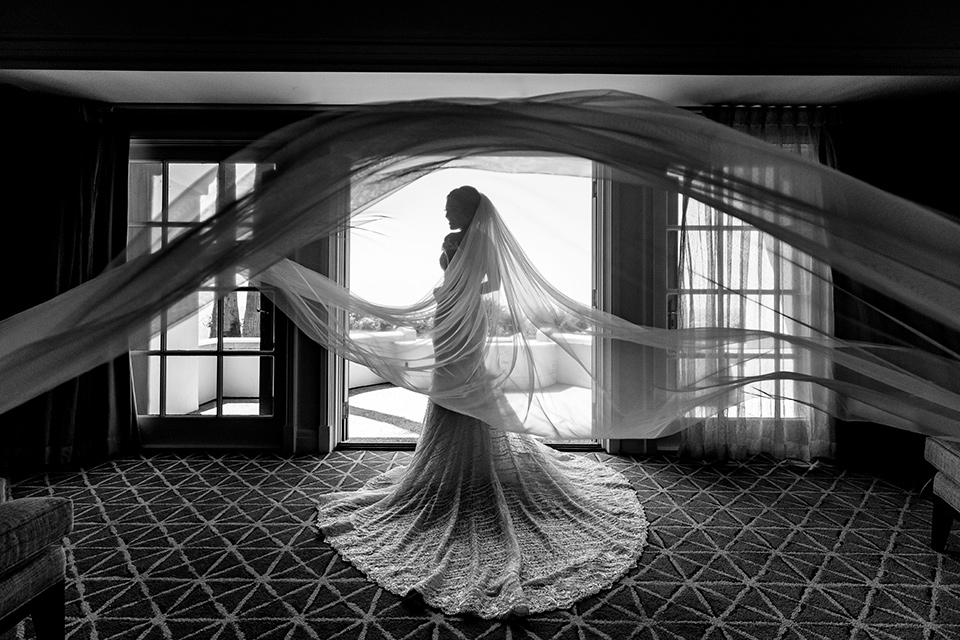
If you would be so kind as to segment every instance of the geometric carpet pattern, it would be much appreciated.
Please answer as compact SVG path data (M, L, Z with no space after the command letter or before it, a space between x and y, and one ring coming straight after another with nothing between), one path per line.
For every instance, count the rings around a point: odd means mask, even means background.
M622 471L633 484L650 520L649 541L636 568L611 588L565 610L499 621L444 615L425 606L416 596L400 598L375 586L331 549L310 525L318 494L361 486L366 479L410 458L409 451L342 451L323 456L163 455L120 459L79 471L36 475L14 481L14 496L57 495L73 500L76 525L67 542L67 638L103 640L138 639L256 640L341 639L347 640L606 639L947 639L960 637L960 558L956 533L944 555L929 550L931 506L925 497L881 480L819 464L799 465L757 458L742 463L704 464L664 456L636 458L584 452ZM30 620L17 627L15 638L34 638Z

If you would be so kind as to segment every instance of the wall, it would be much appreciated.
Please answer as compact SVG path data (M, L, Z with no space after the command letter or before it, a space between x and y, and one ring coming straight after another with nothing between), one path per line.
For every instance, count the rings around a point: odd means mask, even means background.
M833 131L839 170L883 189L960 218L960 208L956 193L957 177L960 171L956 150L960 149L960 126L956 125L960 104L956 97L944 96L920 104L905 100L846 105L842 109L842 124ZM923 457L924 436L871 423L840 423L837 427L837 460L845 465L911 484L921 485L930 474ZM929 347L879 312L856 305L839 291L834 294L837 319L835 330L840 338L888 341L890 336L922 348ZM878 309L897 318L920 323L924 331L960 353L960 335L934 322L922 320L907 307L835 273L834 281L838 286L854 290ZM873 330L865 334L864 326Z

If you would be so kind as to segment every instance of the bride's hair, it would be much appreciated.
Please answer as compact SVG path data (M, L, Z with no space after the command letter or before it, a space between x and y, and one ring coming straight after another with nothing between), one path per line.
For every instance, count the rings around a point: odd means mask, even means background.
M481 200L480 192L474 186L465 185L452 190L447 196L448 200L452 200L462 206L464 212L469 214L471 218L476 212Z
M475 187L467 185L452 190L446 198L453 201L462 213L468 217L463 229L449 234L444 238L440 260L441 268L445 270L456 252L464 236L465 229L472 221L481 201L481 195Z

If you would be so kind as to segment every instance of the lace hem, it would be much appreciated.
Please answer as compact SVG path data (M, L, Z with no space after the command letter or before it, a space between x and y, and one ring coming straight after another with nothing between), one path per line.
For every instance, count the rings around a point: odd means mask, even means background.
M648 524L634 489L622 474L594 459L555 451L530 437L493 430L477 420L431 406L417 453L406 469L394 469L371 480L360 491L328 495L318 509L317 526L340 555L385 589L403 597L416 590L429 605L451 615L470 613L487 619L568 608L577 601L611 587L636 564L646 541ZM443 424L443 430L429 430L430 423Z
M552 585L551 595L541 593L533 599L521 597L509 602L497 602L482 596L460 599L447 595L418 590L414 582L395 579L385 574L377 562L367 562L368 553L363 552L362 536L330 535L326 526L318 527L328 542L340 556L385 590L404 598L415 591L421 595L426 604L448 615L472 614L485 619L503 618L513 615L523 616L569 608L577 602L611 588L637 565L646 542L647 524L644 517L643 535L637 538L634 550L625 557L617 557L612 565L604 569L604 562L584 568L580 575L570 577L562 582ZM526 607L525 611L517 610L520 606Z

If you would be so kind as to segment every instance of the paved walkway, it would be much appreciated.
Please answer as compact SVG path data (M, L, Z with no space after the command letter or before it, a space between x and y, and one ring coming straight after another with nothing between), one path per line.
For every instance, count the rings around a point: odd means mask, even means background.
M419 437L422 421L427 405L427 397L405 389L386 384L351 389L349 400L350 411L348 426L349 438L383 438L407 440L414 440Z

